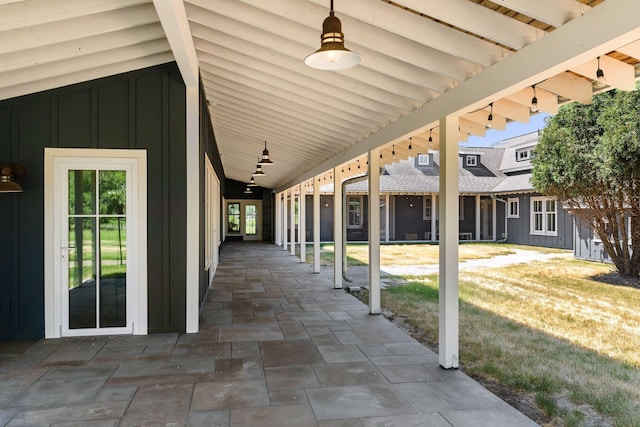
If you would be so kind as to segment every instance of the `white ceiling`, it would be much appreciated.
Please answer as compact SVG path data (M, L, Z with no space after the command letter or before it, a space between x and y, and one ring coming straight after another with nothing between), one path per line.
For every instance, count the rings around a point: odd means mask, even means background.
M322 22L328 15L329 0L32 0L0 0L0 100L51 88L177 60L187 85L195 85L198 69L204 85L226 177L248 182L266 141L275 166L263 168L267 175L256 180L263 186L282 189L301 182L351 160L353 165L368 150L387 145L384 162L394 161L391 151L400 159L427 148L429 132L437 142L439 117L460 115L460 140L464 142L469 134L484 135L490 106L493 102L493 127L501 129L509 120L528 121L534 83L540 110L554 114L559 104L570 101L589 102L594 91L598 56L609 87L633 90L640 60L640 3L636 0L437 0L335 0L335 12L342 22L347 47L363 55L361 65L341 72L313 70L303 64L304 57L319 47Z

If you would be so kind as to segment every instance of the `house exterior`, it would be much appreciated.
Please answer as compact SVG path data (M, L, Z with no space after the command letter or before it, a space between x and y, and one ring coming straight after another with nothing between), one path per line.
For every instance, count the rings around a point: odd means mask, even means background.
M216 269L220 243L227 238L272 240L286 248L286 201L302 183L317 179L344 164L376 153L388 159L396 144L414 138L415 147L428 147L427 128L439 142L443 158L454 159L457 143L470 135L484 135L487 124L503 130L509 120L528 121L532 87L539 100L540 110L553 114L560 102L591 100L596 63L629 70L609 76L609 87L633 91L640 59L634 56L640 6L632 0L609 0L574 14L570 4L545 14L528 7L539 23L525 24L512 15L516 10L473 4L474 12L421 16L393 1L353 5L349 26L355 27L348 42L365 48L366 66L344 73L309 70L302 59L317 48L320 25L327 13L326 5L284 0L275 7L268 2L194 2L154 0L92 1L0 1L2 64L0 83L0 159L1 163L26 165L27 176L19 181L25 192L0 196L0 340L8 340L164 332L198 332L201 304ZM385 238L439 237L455 248L457 223L436 217L437 192L450 210L458 198L457 189L447 187L445 192L428 186L414 191L390 188L386 194ZM492 188L463 190L464 232L479 239L500 239L499 203ZM440 321L447 329L440 337L442 367L457 367L457 259L443 260ZM276 164L250 196L241 190L268 143ZM353 236L366 234L362 201L352 199L348 211ZM544 203L534 203L536 227L551 223ZM456 175L455 161L439 163L444 183ZM393 18L385 28L370 21L371 14ZM460 159L469 168L480 169L473 153ZM405 30L430 25L429 37ZM380 313L380 306L371 302L370 313ZM340 275L334 273L335 287L341 287ZM608 31L593 31L595 21ZM510 28L489 34L488 29Z
M65 330L89 334L111 331L115 333L143 333L185 331L186 303L186 133L185 86L175 62L0 101L0 159L17 159L28 168L28 176L21 181L23 193L2 195L0 203L0 234L9 241L0 248L0 339L32 339L63 334ZM199 156L202 162L199 173L200 186L210 194L209 218L221 222L220 197L225 194L225 178L203 96L200 93L200 121ZM127 177L140 177L146 187L128 185L127 205L114 216L98 214L91 205L101 194L102 178L113 169L125 168ZM217 261L217 243L223 237L218 234L205 237L205 220L199 226L199 240L198 299L202 301ZM75 311L75 304L83 304L88 293L95 293L97 279L102 279L105 289L102 300L104 312L118 311L118 315L102 317L102 326L93 319L75 320L72 314L65 322L57 323L61 310ZM126 281L106 276L114 261L106 259L106 245L100 261L88 247L100 247L95 237L108 235L110 224L117 220L120 236L120 275L127 275ZM54 297L43 284L62 272L72 284L69 299L54 307ZM47 203L74 197L78 206L80 196L86 198L81 207L72 206L63 219L57 210L47 214ZM60 230L67 245L61 248L51 246L49 228ZM45 165L51 153L52 164L64 158L69 166L62 165L63 174L55 175ZM140 234L134 243L126 237L135 231L123 225L135 219ZM49 250L67 260L67 265L50 264ZM128 169L128 157L135 153L140 174ZM136 255L136 277L126 270L127 260ZM107 158L120 158L124 164L107 165ZM200 200L200 217L205 218L205 197ZM98 185L84 178L100 175ZM86 196L87 186L94 186L92 195ZM132 219L134 206L142 215ZM125 314L136 323L124 322ZM136 298L134 308L129 300Z
M610 257L606 251L601 238L596 231L575 214L574 227L574 258L599 262L613 263ZM627 215L625 218L625 224L627 235L632 236L631 218ZM629 241L629 252L632 253L631 241Z
M464 147L459 150L459 241L502 241L518 244L568 249L573 248L573 218L559 202L535 192L530 182L532 168L531 159L539 134L535 132L496 143L493 147ZM408 159L385 166L380 178L381 241L437 241L439 237L438 201L440 153L436 152L418 153ZM346 183L346 217L347 239L353 241L368 241L367 206L367 179L360 179L352 183ZM330 241L333 237L332 197L333 185L321 187L321 241ZM307 241L314 239L311 227L313 202L312 196L306 195L307 227Z

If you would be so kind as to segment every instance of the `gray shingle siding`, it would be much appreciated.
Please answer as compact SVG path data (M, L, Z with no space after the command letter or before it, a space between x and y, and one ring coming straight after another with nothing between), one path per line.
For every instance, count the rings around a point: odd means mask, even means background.
M463 208L465 213L459 223L460 237L484 240L503 240L513 243L569 249L573 247L573 220L561 203L557 203L557 232L556 236L531 234L530 199L537 196L530 181L532 168L530 160L517 161L517 151L523 149L531 150L537 142L538 133L533 133L501 142L493 147L465 147L460 149L458 163L459 194L464 197ZM431 233L432 221L423 219L423 195L439 194L439 151L429 152L429 165L418 165L417 156L385 166L384 172L380 178L380 191L382 195L389 194L392 199L390 217L390 240L423 240ZM520 218L506 218L506 200L513 197L520 198ZM496 198L495 211L481 216L480 229L476 231L476 196L480 196L484 209L491 210L492 198ZM367 194L369 184L364 180L346 185L347 194ZM355 240L367 240L366 224L363 224L363 232L349 231L349 238ZM322 239L333 236L323 231L331 228L332 218L321 217L323 233ZM477 156L477 165L467 166L467 156ZM322 191L332 193L333 185L322 186Z

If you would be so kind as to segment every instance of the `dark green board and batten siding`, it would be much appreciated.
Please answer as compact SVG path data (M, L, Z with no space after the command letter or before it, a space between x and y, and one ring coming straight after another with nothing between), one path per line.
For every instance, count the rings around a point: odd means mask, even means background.
M0 339L36 339L44 336L44 148L146 149L148 181L148 260L149 332L185 331L186 255L186 131L185 88L175 62L146 69L12 99L0 102L0 162L21 162L28 167L28 176L20 182L25 192L18 194L0 194L0 270ZM219 176L224 180L218 158L214 162Z

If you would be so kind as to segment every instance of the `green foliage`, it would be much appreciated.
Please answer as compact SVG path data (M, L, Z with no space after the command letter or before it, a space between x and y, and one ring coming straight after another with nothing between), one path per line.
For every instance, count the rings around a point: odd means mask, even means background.
M585 223L593 228L602 241L605 249L621 274L635 276L640 275L640 227L640 90L630 92L612 91L595 96L591 105L570 104L561 108L557 115L548 120L547 126L542 133L533 160L533 170L532 183L536 191L560 199Z
M126 199L126 171L100 171L100 214L105 214L109 215L125 213Z

